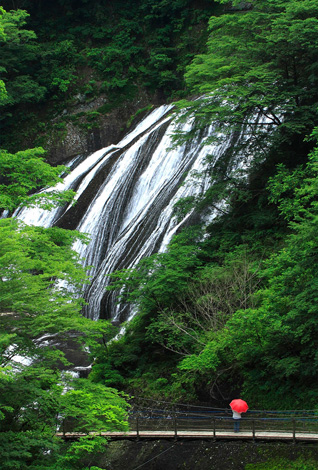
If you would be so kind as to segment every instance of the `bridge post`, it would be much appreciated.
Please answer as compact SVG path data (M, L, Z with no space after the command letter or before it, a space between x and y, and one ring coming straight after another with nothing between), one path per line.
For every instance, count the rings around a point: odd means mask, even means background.
M296 422L295 418L292 419L293 425L293 444L297 443L296 442Z
M136 435L138 441L139 439L139 416L137 413L136 422Z
M216 439L216 420L214 416L213 421L213 438L215 442Z
M177 416L175 411L174 414L174 439L177 440Z
M253 442L255 442L255 421L253 418L252 425L253 440Z

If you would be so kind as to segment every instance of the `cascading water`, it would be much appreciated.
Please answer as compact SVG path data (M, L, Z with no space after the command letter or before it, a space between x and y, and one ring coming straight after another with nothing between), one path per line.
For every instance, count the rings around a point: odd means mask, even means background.
M77 242L74 247L83 259L86 266L94 266L90 270L91 282L84 290L84 296L88 304L85 308L85 315L95 319L100 317L120 321L127 319L131 313L126 306L117 304L114 293L104 290L109 282L107 275L117 270L134 266L141 258L164 250L172 237L189 216L178 223L173 216L173 206L180 198L199 194L207 188L209 181L202 179L200 185L192 184L191 171L202 171L206 155L213 155L216 160L223 155L231 144L230 139L227 143L204 146L204 142L213 131L213 127L191 141L176 148L172 148L172 135L175 125L171 111L173 106L162 106L149 114L133 131L129 133L117 144L97 151L79 163L72 162L74 168L57 189L73 189L77 191L77 205L49 211L35 209L25 209L17 211L15 215L27 223L47 227L55 225L89 234L91 242L87 245ZM182 131L191 130L191 122L184 125Z

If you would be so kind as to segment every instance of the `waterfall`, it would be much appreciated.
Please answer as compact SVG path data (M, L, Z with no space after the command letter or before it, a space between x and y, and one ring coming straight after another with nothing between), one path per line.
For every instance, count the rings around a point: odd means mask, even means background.
M94 266L90 269L91 283L84 287L83 294L88 304L85 308L84 314L93 319L106 318L122 322L131 314L127 306L117 304L114 293L104 290L109 282L108 275L118 269L131 268L142 258L151 254L164 251L172 237L186 221L189 215L180 222L173 217L173 206L182 197L197 195L206 190L210 183L208 178L200 180L200 184L194 184L191 171L203 172L206 155L213 155L215 161L223 155L231 144L230 140L221 144L204 145L204 141L213 133L213 126L190 141L178 147L173 147L171 136L176 126L172 112L172 106L164 105L154 110L118 143L102 149L83 159L76 159L70 163L71 171L60 185L53 189L73 189L77 192L76 197L77 203L63 208L47 211L35 208L18 210L14 215L28 223L48 227L54 225L65 228L78 230L89 235L90 241L88 245L76 241L74 248L80 255L85 266ZM183 127L183 131L191 130L193 123L188 121Z

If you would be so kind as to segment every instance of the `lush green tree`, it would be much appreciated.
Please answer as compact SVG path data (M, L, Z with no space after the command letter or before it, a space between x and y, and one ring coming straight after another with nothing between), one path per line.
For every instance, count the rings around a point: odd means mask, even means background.
M7 94L3 80L0 80L0 105L4 104L7 98Z
M77 253L72 250L72 242L79 237L77 233L56 228L46 229L39 227L30 227L16 219L0 219L0 226L1 235L0 250L1 290L0 311L6 313L10 312L16 314L20 317L15 319L9 317L6 319L17 337L18 331L27 337L35 337L46 331L50 333L51 328L59 329L59 318L61 318L61 325L69 323L68 329L72 328L72 319L67 317L77 316L82 302L77 293L82 285L86 280L86 274L80 263ZM42 311L52 315L51 321L42 315ZM59 287L63 282L68 285ZM2 321L6 322L4 314Z
M254 303L254 293L259 288L260 280L258 273L259 269L258 262L253 258L253 253L249 253L247 246L243 245L235 249L224 257L223 265L214 264L207 264L198 271L194 275L184 291L175 293L179 310L166 308L147 329L147 337L182 356L188 356L195 352L199 353L209 341L210 337L216 332L223 329L228 320L237 310L250 308Z
M31 207L38 206L44 209L50 209L57 205L61 205L71 201L75 193L71 190L63 191L59 191L53 190L34 193L44 187L56 186L57 183L62 181L61 175L66 173L70 170L62 165L53 167L44 161L45 152L43 148L36 148L22 151L12 154L4 150L0 150L0 210L7 210L11 211L22 205L26 207Z
M125 429L127 425L125 417L126 402L115 391L67 378L60 370L67 368L68 362L62 353L63 343L72 336L80 348L102 340L105 335L109 335L110 325L106 322L94 322L83 317L80 312L83 300L79 296L81 285L88 280L77 253L72 250L72 244L79 234L55 228L30 227L15 219L2 219L0 226L1 239L0 248L0 343L1 353L0 376L0 400L1 460L6 467L14 469L37 468L42 465L46 468L82 468L78 462L83 456L101 449L104 440L87 438L73 446L73 451L59 439L54 438L58 426L62 426L61 417L68 419L81 416L81 421L73 428L89 431L104 429ZM69 391L65 394L66 387Z
M251 157L254 165L267 157L270 148L274 146L281 159L294 158L291 152L287 153L287 147L297 141L302 142L303 137L311 131L315 124L318 100L317 89L318 73L317 50L318 28L318 8L316 2L312 0L291 1L287 0L253 0L249 5L249 9L242 9L239 2L232 2L237 8L220 15L211 17L209 25L209 35L206 52L196 56L184 75L189 88L196 97L194 101L182 101L178 104L182 110L180 121L186 120L195 115L196 125L190 135L212 123L216 124L216 131L212 139L228 140L230 133L233 139L231 152L234 157L249 164ZM223 171L223 180L227 180L227 173ZM230 178L227 183L231 187L233 183ZM177 132L176 139L181 138ZM220 0L219 3L228 3Z
M34 65L39 57L39 50L35 42L36 35L33 31L23 28L29 15L25 10L13 10L9 12L5 11L3 7L0 7L0 36L1 56L0 69L1 83L6 85L7 95L2 95L0 104L12 105L18 103L40 101L44 96L46 91L45 87L41 86L32 74Z
M142 259L135 268L118 271L111 275L112 282L108 290L121 290L120 299L134 303L139 307L140 311L149 313L157 311L169 305L173 305L176 299L176 292L181 293L186 290L193 273L202 263L201 254L203 255L202 250L198 242L202 232L200 227L193 227L174 238L167 251L163 253L159 253L147 258Z
M100 385L91 383L85 379L74 379L65 375L61 377L57 371L38 363L10 371L2 371L0 381L1 398L0 441L0 453L2 465L9 469L35 469L42 468L58 470L66 470L83 469L91 465L95 454L104 450L106 443L105 438L95 435L85 435L75 442L67 443L63 441L63 433L67 431L87 433L111 430L127 430L127 414L128 406L124 396L120 395L116 390Z

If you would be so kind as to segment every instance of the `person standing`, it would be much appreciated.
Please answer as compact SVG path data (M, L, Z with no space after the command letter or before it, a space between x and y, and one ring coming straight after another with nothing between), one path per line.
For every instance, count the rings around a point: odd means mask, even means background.
M240 428L240 425L241 413L238 412L234 410L232 410L233 417L234 421L234 432L239 432Z
M235 399L231 401L230 406L233 414L234 424L234 432L239 432L240 428L240 425L241 413L246 412L247 412L248 408L249 408L247 403L244 400L240 399Z

